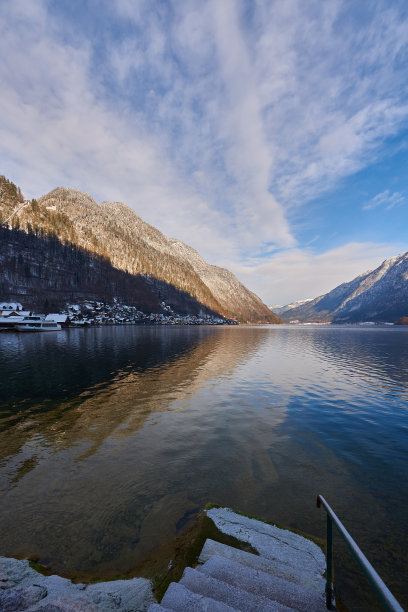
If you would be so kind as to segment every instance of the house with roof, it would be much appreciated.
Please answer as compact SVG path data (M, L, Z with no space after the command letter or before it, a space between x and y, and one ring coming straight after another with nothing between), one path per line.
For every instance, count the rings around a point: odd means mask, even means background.
M69 315L65 314L54 313L50 313L45 317L45 321L53 321L60 324L62 328L63 327L68 327L71 322Z
M24 311L21 303L13 302L0 302L0 317L19 316L26 316L30 315L30 311Z

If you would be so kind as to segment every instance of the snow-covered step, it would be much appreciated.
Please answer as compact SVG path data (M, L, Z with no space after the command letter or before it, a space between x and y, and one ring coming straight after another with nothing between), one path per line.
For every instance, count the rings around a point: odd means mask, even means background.
M218 580L212 576L208 576L201 572L188 567L184 572L179 584L183 584L190 591L203 596L212 598L229 605L238 610L248 612L293 612L293 609L266 598L241 589L240 588Z
M325 612L326 608L323 593L319 595L314 591L266 573L240 564L232 560L216 556L214 556L201 566L199 571L218 580L247 591L256 595L261 596L280 603L299 612Z
M323 593L325 589L325 581L321 574L317 572L315 564L312 564L312 570L310 571L306 568L290 565L289 563L279 562L275 559L270 559L240 550L207 538L199 558L199 564L203 564L215 555L232 560L252 568L257 569L295 583L315 591L319 593Z
M241 612L222 602L216 601L215 599L203 596L192 592L183 585L179 583L171 583L168 588L162 601L162 605L171 610L178 612Z
M307 568L309 572L322 575L326 568L325 556L320 548L312 541L290 531L253 519L238 514L227 508L213 508L206 511L208 516L222 532L235 537L250 544L258 551L261 556L293 567L301 571Z

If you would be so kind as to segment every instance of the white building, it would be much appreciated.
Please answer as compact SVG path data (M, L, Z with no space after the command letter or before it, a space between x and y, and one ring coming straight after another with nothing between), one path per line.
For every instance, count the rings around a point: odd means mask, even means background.
M61 324L61 326L65 326L69 325L70 321L70 317L66 314L50 313L45 317L45 321L54 321L57 323Z
M15 315L22 316L28 316L30 313L30 311L24 311L21 303L0 302L0 316L6 317Z

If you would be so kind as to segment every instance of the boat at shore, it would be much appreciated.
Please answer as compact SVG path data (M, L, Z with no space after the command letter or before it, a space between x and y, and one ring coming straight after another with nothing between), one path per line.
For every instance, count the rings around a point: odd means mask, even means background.
M15 330L19 324L20 325L26 324L29 322L39 322L44 321L45 315L28 315L24 316L20 315L14 315L10 316L0 316L0 331Z
M15 326L16 331L21 332L43 332L58 331L62 329L60 324L54 321L46 320L42 320L38 321L31 321L23 322Z
M24 317L18 316L10 316L6 317L2 316L0 318L0 331L14 330L16 326L17 325L23 321Z

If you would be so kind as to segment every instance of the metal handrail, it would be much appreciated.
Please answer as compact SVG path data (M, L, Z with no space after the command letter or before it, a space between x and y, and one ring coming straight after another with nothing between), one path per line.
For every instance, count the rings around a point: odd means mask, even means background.
M394 612L405 612L401 606L380 577L336 515L322 495L317 495L317 508L323 506L327 513L327 559L326 582L326 605L329 610L333 608L332 603L332 579L333 557L332 526L333 522L368 579L371 585L387 610Z

